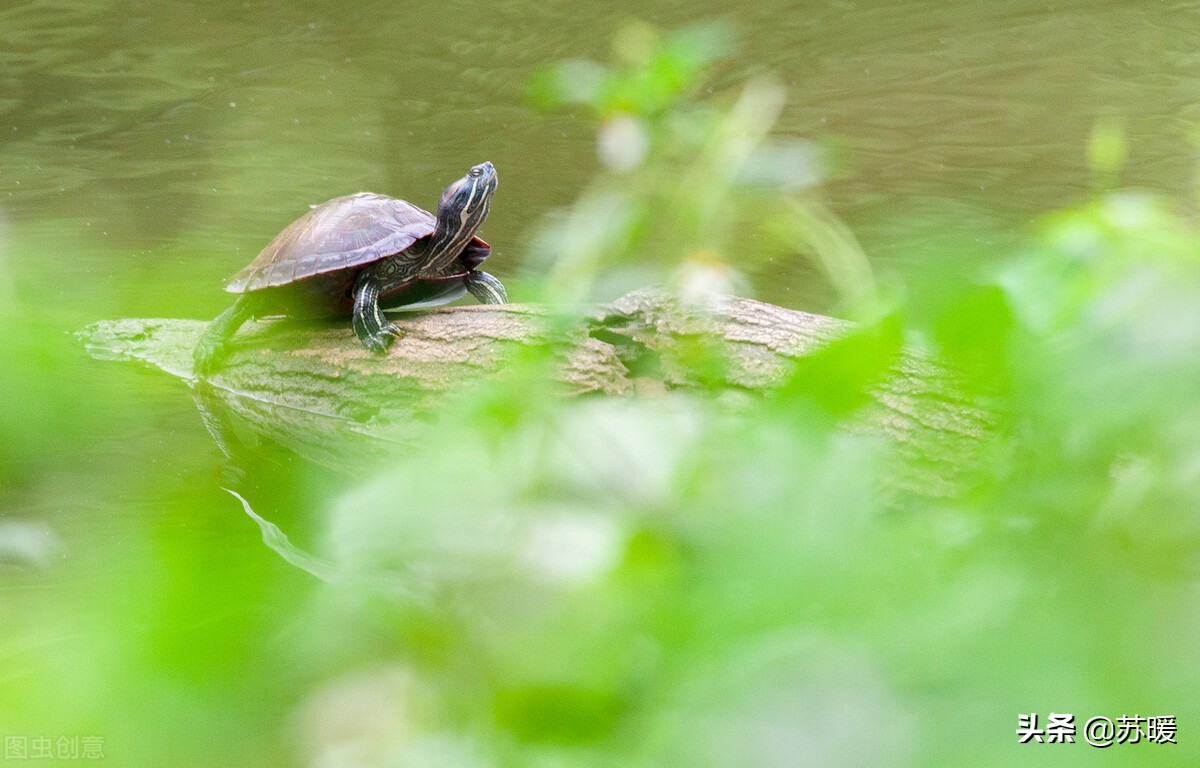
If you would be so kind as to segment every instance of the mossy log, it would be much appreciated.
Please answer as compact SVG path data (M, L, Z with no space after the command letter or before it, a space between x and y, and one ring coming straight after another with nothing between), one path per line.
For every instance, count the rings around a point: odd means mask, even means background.
M564 393L620 396L715 387L744 391L766 391L786 380L800 358L853 331L848 322L742 298L727 297L699 309L661 291L640 290L566 320L536 305L463 306L395 317L405 334L385 355L374 355L359 345L346 323L315 325L272 319L248 325L239 333L221 370L200 383L192 379L191 352L206 322L180 319L127 319L94 323L79 334L94 357L143 361L194 384L211 418L215 402L235 413L257 431L311 458L328 459L330 429L371 439L403 442L415 433L416 416L429 412L439 401L468 384L501 372L507 360L522 348L539 347L555 350L555 374ZM919 484L922 495L943 496L958 484L953 480L987 428L990 415L962 395L952 374L938 363L905 353L869 392L874 402L864 409L857 428L891 437L919 465L929 468L903 485ZM697 367L694 351L699 348L721 364Z

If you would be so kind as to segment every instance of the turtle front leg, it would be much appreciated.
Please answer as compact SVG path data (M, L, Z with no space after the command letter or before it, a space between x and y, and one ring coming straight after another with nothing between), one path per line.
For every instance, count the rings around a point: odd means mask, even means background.
M507 293L502 283L495 277L485 272L477 270L471 270L465 277L466 288L480 302L486 304L507 304Z
M397 326L386 319L379 305L379 299L381 284L373 269L367 269L360 274L355 284L353 295L354 299L352 322L353 329L364 347L375 353L385 353L393 338L402 337L403 333Z

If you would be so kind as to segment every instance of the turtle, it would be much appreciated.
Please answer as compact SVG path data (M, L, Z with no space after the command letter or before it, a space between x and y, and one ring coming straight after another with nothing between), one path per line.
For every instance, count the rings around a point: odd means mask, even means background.
M485 305L507 303L506 289L497 278L478 269L492 248L475 234L489 213L490 202L499 182L492 162L483 162L445 189L435 215L404 200L367 192L338 197L316 206L278 234L249 265L231 278L225 290L239 295L235 302L208 325L193 351L195 375L213 372L238 328L252 318L282 314L296 317L351 316L353 330L366 349L382 354L403 331L384 317L383 310L435 306L451 302L468 292Z

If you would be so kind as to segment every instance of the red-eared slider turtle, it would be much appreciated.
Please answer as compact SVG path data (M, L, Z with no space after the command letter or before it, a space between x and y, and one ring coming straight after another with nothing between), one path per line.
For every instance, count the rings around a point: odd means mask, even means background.
M497 174L491 162L484 162L450 185L442 195L436 216L403 200L367 193L343 196L319 205L283 230L254 261L230 280L225 289L240 296L209 325L194 350L194 371L200 375L213 369L236 330L249 319L269 315L316 316L351 315L354 332L368 350L382 353L402 331L383 316L384 309L432 306L454 301L468 291L482 303L501 304L508 300L502 282L477 268L490 254L490 245L474 235L488 215L491 199L497 187Z

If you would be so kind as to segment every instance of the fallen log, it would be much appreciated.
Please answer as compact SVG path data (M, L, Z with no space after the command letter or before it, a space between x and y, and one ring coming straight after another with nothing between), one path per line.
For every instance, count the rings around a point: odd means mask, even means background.
M79 333L91 354L97 358L143 361L194 385L205 421L221 420L228 409L256 431L310 458L332 464L330 430L371 441L406 442L418 434L418 418L459 388L497 374L518 350L539 347L553 350L553 374L564 393L618 396L717 387L743 391L766 391L786 380L799 359L850 333L855 326L844 321L742 298L724 298L700 309L661 291L641 290L568 319L535 305L463 306L395 317L405 334L384 356L362 349L346 324L316 325L273 319L248 325L239 333L221 370L199 383L191 375L191 352L206 322L180 319L127 319L96 322ZM957 487L955 478L990 424L989 413L962 395L950 370L917 354L900 354L889 374L870 389L873 404L863 410L855 428L894 439L915 466L927 467L901 483L926 496L946 496ZM698 381L695 363L685 352L701 344L720 357L719 381Z

